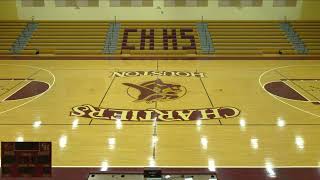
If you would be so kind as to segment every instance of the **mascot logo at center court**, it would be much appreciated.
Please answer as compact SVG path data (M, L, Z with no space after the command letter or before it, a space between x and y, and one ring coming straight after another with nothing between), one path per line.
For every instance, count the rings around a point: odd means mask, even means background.
M140 102L145 101L143 102L151 103L159 101L166 101L178 99L186 94L186 88L180 85L176 84L169 83L165 83L160 79L158 79L154 81L150 81L140 84L140 85L129 83L122 83L125 85L129 87L127 91L128 95L134 98L136 98L135 102ZM137 90L139 93L139 95L137 95Z
M186 121L222 119L233 118L238 116L241 112L237 108L229 106L219 107L207 107L176 109L159 109L155 108L141 109L137 109L105 108L88 104L83 104L72 108L70 115L73 116L88 118L103 120L138 121ZM133 102L143 102L151 104L151 103L171 101L176 100L182 97L187 93L187 88L177 83L167 82L160 79L164 76L175 78L175 77L182 78L192 78L198 81L198 78L206 78L205 73L201 72L173 71L124 71L122 72L114 72L111 77L114 78L120 78L141 77L145 76L152 77L156 77L155 80L139 83L126 82L122 83L123 86L127 86L127 93L130 97L134 98ZM125 92L123 92L124 96Z

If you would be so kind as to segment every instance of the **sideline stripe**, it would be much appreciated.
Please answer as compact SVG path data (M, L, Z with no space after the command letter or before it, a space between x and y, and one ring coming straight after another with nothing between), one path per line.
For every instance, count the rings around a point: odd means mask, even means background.
M60 123L54 124L46 123L42 123L41 126L67 126L74 125L71 123ZM286 124L286 126L320 126L320 123L316 124L317 123L308 124L299 123L295 124ZM195 124L173 124L175 123L167 124L161 124L160 122L159 126L198 126ZM144 123L134 124L126 123L122 123L122 125L133 126L149 126L153 124L151 123ZM28 123L24 123L10 124L0 123L0 126L7 126L25 125L27 126L32 125L34 124ZM80 123L77 125L82 126L113 126L116 124L90 124L92 125L86 124L80 124ZM276 124L246 124L246 126L253 126L251 127L258 126L279 126ZM200 125L205 126L222 126L219 124L207 124L203 123ZM237 124L231 123L233 124L221 124L224 126L239 126L241 125Z
M201 77L199 78L202 85L206 93L207 97L208 98L210 103L213 109L214 107L213 103L210 97L204 84ZM220 125L223 125L220 119L218 119Z
M0 78L0 82L2 80L33 80L35 79L27 78Z
M208 166L156 166L154 167L161 168L208 168ZM265 168L265 166L214 166L217 168ZM101 166L53 166L51 167L58 168L101 168ZM275 168L320 168L320 164L319 166L272 166ZM108 166L108 168L147 168L150 166L146 165L148 166Z
M111 81L106 91L105 91L104 95L101 100L98 106L100 109L103 102L106 97L106 96L108 93L116 77L114 76ZM91 118L91 122L90 120L89 125L91 125L91 124L94 119L95 118Z

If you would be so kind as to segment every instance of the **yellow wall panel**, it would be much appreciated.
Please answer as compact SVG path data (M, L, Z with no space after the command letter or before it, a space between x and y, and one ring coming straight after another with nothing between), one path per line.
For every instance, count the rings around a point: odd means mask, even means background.
M17 20L18 17L17 14L16 1L12 0L1 0L0 3L0 20Z
M18 11L18 15L20 19L31 19L32 15L38 20L113 20L115 15L120 20L200 20L202 15L204 19L213 20L282 20L286 15L288 20L292 20L300 19L301 13L302 1L299 0L296 7L285 7L273 8L273 1L269 0L265 0L262 7L218 7L218 1L214 0L208 0L208 7L164 7L164 0L154 0L153 7L109 7L109 1L100 1L100 7L82 7L79 9L72 7L55 7L55 4L53 0L45 0L46 8L34 7L22 7L19 3L17 7ZM159 5L160 9L157 8Z
M320 7L320 1L316 0L305 0L303 1L302 10L302 15L301 19L306 20L320 20L320 15L319 11Z
M29 19L33 16L38 20L113 20L116 15L118 20L200 20L202 15L206 20L284 20L286 15L288 20L320 20L320 15L318 11L320 8L320 1L310 0L297 0L297 7L273 7L273 0L264 0L262 7L218 7L218 1L208 1L208 7L164 7L164 0L154 0L153 7L110 7L109 1L100 1L100 7L82 7L79 9L72 7L56 7L54 0L45 0L45 7L21 7L21 3L17 3L20 1L8 0L2 0L0 3L0 19L19 19L24 20ZM160 9L157 8L159 5Z
M100 7L82 7L79 9L72 7L55 7L55 4L53 0L45 0L45 7L22 7L19 0L0 0L0 20L15 20L19 19L23 20L30 19L33 15L38 20L113 20L115 15L120 20L200 20L202 15L204 19L215 20L283 20L285 16L290 20L320 20L320 14L316 12L320 9L320 1L310 0L298 0L296 7L273 7L273 1L265 0L262 7L218 7L218 1L208 1L208 7L164 7L164 1L160 0L154 0L154 7L109 7L109 1L100 1ZM158 5L162 9L157 9Z

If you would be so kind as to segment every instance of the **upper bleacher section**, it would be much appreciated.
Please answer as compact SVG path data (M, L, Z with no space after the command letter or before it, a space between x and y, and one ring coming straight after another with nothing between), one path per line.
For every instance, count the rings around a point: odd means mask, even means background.
M320 54L320 22L307 22L300 21L302 22L296 21L291 23L290 23L293 28L295 31L297 33L304 43L307 49L309 54Z
M0 54L12 54L12 53L11 49L16 40L27 25L27 22L17 21L0 21Z
M257 21L216 21L214 22L208 22L208 28L213 42L214 50L215 48L214 54L278 54L279 51L284 52L291 54L295 54L294 48L285 35L279 27L279 22Z
M40 54L72 54L103 54L104 45L106 33L107 33L109 24L108 22L84 21L43 21L38 23L38 28L33 34L33 35L24 51L21 52L21 54L29 54L36 53L33 51L39 51Z
M296 36L305 45L307 54L298 53L297 47L280 25L284 22L276 21L204 21L205 26L199 29L199 22L195 21L121 21L117 22L115 28L112 27L113 22L103 21L33 21L37 26L23 45L21 50L13 54L12 48L23 34L24 30L28 29L28 22L20 21L0 21L0 54L5 55L75 55L120 56L135 55L141 56L154 55L177 56L192 55L193 57L200 56L205 56L252 55L256 56L263 55L315 55L320 54L320 21L299 21L287 22Z

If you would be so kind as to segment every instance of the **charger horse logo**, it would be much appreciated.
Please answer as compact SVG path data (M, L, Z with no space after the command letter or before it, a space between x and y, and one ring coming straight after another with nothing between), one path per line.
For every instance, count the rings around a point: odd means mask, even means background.
M165 83L162 80L158 79L154 81L149 81L138 85L130 83L122 83L125 85L129 87L128 91L128 95L132 97L136 98L135 102L142 102L144 101L148 103L151 103L159 101L165 101L178 99L186 94L186 88L182 86L177 84L173 84ZM130 93L130 88L134 88L134 89L138 90L140 94L135 97L131 91Z

